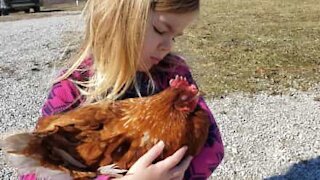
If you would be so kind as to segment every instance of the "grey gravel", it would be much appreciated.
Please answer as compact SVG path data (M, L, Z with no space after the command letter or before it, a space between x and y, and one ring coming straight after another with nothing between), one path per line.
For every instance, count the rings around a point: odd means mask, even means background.
M253 95L238 93L229 95L220 99L207 99L208 104L215 116L221 130L225 147L225 157L222 163L214 173L211 179L268 179L272 180L301 179L320 180L320 125L319 121L320 113L320 90L320 86L316 86L308 92L293 91L285 95L271 96L266 93ZM0 23L0 115L0 133L15 132L33 129L39 115L39 110L47 94L50 82L57 72L53 65L58 62L67 45L62 40L63 33L67 31L81 31L80 15L66 15L62 16L24 20ZM17 179L16 173L6 163L0 150L0 179Z
M0 93L0 124L1 122L0 132L4 133L20 131L32 130L40 114L39 111L43 102L47 95L51 80L55 77L57 70L54 65L58 63L66 47L62 40L64 31L80 31L82 27L79 15L67 15L65 16L53 17L6 22L0 22ZM0 151L0 179L17 179L16 175L11 168L9 168L3 158L2 151Z
M297 180L308 179L320 179L320 122L320 102L313 99L319 96L319 89L315 88L311 91L307 92L292 92L287 95L270 96L266 94L251 95L239 94L232 94L223 99L215 100L209 102L211 108L220 127L225 145L225 157L221 166L217 169L213 175L214 179L263 179L278 180L293 179Z

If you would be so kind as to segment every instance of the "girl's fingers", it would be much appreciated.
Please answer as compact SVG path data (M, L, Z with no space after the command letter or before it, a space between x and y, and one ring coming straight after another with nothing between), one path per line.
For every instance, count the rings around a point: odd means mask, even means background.
M192 157L190 156L186 158L179 164L179 165L175 167L171 170L170 171L171 176L172 174L171 179L181 179L184 175L185 172L189 166L192 160Z
M159 142L151 148L151 149L138 159L138 161L132 166L147 167L152 164L152 163L162 152L164 148L164 143L165 142L161 141Z
M157 165L162 166L166 169L168 170L176 166L181 160L184 156L185 152L187 151L187 147L185 146L183 147L178 150L172 155L168 157L162 161L158 162Z

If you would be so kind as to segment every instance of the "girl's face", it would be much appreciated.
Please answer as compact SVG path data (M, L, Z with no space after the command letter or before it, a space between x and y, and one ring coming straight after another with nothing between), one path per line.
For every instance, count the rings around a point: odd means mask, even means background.
M151 17L148 22L147 26L146 33L142 50L142 58L139 67L138 71L147 71L153 66L159 63L172 49L174 43L174 39L178 36L182 35L185 28L196 18L197 12L179 14L163 12L151 12Z

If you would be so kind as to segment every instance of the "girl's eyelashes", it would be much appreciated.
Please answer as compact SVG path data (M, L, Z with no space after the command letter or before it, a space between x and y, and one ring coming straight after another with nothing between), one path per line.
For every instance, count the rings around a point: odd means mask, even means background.
M159 30L154 26L153 27L154 31L159 34L162 35L166 32L162 32ZM175 42L175 38L173 36L172 41Z
M153 27L154 31L161 35L165 34L163 33L165 32L162 32L159 30L154 26Z

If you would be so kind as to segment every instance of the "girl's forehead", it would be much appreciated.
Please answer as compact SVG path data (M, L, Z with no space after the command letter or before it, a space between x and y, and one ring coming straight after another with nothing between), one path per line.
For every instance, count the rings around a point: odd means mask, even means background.
M174 32L178 34L181 34L184 29L196 18L198 13L196 12L182 13L184 14L178 13L159 12L154 12L153 17L153 23L158 25L166 27L169 30Z

